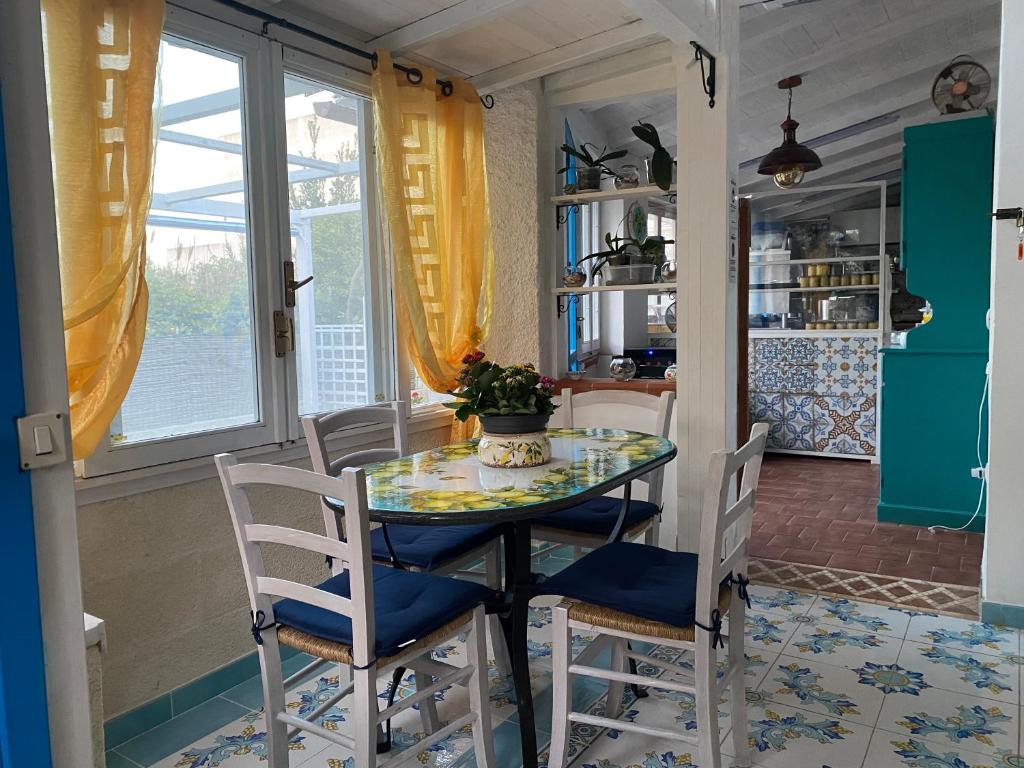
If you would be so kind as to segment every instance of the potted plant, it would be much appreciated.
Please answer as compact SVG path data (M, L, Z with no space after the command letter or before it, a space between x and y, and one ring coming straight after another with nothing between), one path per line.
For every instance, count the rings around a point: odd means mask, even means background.
M504 367L486 359L483 352L477 351L463 357L463 366L457 378L458 388L448 393L457 399L444 405L455 410L455 417L464 422L473 414L479 418L483 433L478 445L478 454L481 462L487 466L507 468L537 466L550 461L550 443L545 430L550 416L556 407L552 401L555 383L550 377L539 375L531 362Z
M608 274L604 284L611 285L654 283L655 274L665 259L665 246L675 242L659 236L650 236L640 239L629 237L618 237L606 232L605 239L608 249L582 257L579 262L595 259L590 276L593 284L595 274L607 267Z
M602 176L615 176L614 172L606 163L623 157L627 154L627 150L617 150L609 153L606 146L598 152L596 145L589 143L583 143L578 149L567 144L561 145L561 151L577 159L581 163L576 166L576 179L575 188L568 183L565 187L566 193L581 191L594 191L599 190ZM569 162L556 173L563 174L569 170Z
M645 160L649 181L654 183L663 190L668 191L672 185L675 162L661 143L659 135L655 127L649 123L639 122L631 128L635 136L653 148L653 154Z

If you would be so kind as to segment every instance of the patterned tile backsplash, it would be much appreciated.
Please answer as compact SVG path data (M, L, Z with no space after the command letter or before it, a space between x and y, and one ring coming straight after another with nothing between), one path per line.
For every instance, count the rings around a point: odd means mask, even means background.
M802 338L752 338L749 345L750 412L753 421L767 421L770 425L769 446L774 448L851 455L875 455L877 443L877 418L876 413L878 368L877 339L867 336L821 336Z

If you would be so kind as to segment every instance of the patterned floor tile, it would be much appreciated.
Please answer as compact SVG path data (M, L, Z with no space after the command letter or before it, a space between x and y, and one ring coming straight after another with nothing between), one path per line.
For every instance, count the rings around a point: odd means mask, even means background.
M816 595L790 590L786 590L755 585L750 585L749 592L753 610L765 613L782 614L796 616L806 614L814 602Z
M831 716L821 715L773 703L755 703L750 708L749 737L753 750L753 764L765 768L820 768L824 765L834 768L861 768L868 748L872 731L870 727Z
M852 668L860 665L866 656L881 663L892 663L897 660L901 645L900 639L890 633L874 632L855 627L837 626L814 623L800 626L782 652L799 659Z
M906 639L922 643L928 643L974 653L994 655L1019 654L1020 650L1020 632L1015 629L985 624L980 622L946 617L918 616L911 620Z
M936 688L921 690L916 697L895 695L886 697L876 727L898 734L905 740L912 738L936 744L943 749L963 749L994 754L1003 751L1015 752L1018 745L1019 723L1019 709L1015 706L980 698L961 695L950 696L949 692Z
M814 661L781 655L758 689L766 702L781 704L823 715L828 715L870 726L875 725L885 697L882 692L871 686L862 685L858 674L851 669L824 664Z
M908 738L882 730L875 730L864 765L873 768L1010 768L1021 763L1010 753L996 757L939 745L916 738Z
M908 615L891 607L855 601L845 598L819 597L807 614L824 625L840 626L855 630L881 634L902 639L906 632L910 619Z
M901 651L898 664L924 672L926 680L931 686L953 692L1015 704L1019 703L1019 685L1020 667L1002 658L939 646L922 644L906 641Z

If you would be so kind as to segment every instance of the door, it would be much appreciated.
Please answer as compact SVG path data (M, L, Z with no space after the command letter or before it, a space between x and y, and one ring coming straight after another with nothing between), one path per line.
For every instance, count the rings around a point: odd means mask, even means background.
M5 620L0 623L0 767L9 768L33 765L46 768L51 762L36 554L36 544L30 478L29 473L20 471L16 419L25 415L18 313L15 291L14 262L3 119L0 113L0 282L0 322L5 331L0 337L0 354L5 362L0 373L0 487L4 492L4 506L0 540L0 583L7 585L4 610Z

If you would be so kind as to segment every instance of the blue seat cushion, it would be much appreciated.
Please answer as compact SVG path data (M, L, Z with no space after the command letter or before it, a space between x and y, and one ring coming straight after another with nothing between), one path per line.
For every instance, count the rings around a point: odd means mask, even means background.
M575 532L608 536L612 533L622 505L622 499L608 496L600 496L572 507L540 517L535 520L538 525ZM625 523L624 530L628 530L639 524L652 518L659 514L659 508L651 502L631 500Z
M426 570L433 570L446 562L473 550L498 536L500 532L497 527L489 524L442 526L388 524L387 532L399 560L402 564ZM390 555L382 527L372 530L370 537L373 560L390 563Z
M397 569L375 564L372 569L375 607L375 657L395 656L402 647L429 634L495 596L494 591L474 582ZM274 603L274 614L276 622L314 636L347 645L352 645L352 622L348 617L292 599L285 599ZM351 597L349 575L347 571L319 584L316 588L347 598Z
M698 559L696 554L671 551L650 545L627 542L614 542L596 549L539 585L544 593L571 598L679 627L688 627L694 625Z

